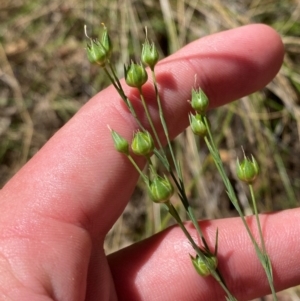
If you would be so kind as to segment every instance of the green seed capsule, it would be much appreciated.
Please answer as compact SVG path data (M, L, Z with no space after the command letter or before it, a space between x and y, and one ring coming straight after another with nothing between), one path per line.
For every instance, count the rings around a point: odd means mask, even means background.
M192 96L191 105L194 110L198 113L202 115L205 115L209 105L209 100L204 91L200 89L198 90L192 89Z
M205 277L211 275L211 272L212 270L216 270L218 263L217 257L214 255L205 255L206 261L207 259L207 265L198 255L198 253L194 259L194 257L190 255L191 260L195 269L200 276Z
M253 155L250 161L246 156L243 161L242 160L241 164L237 158L237 167L236 171L237 173L237 177L242 181L248 184L252 184L256 179L259 173L259 167L257 162L254 158Z
M144 85L148 78L147 72L142 64L136 64L132 62L128 67L126 66L124 66L125 78L127 84L132 87L140 88Z
M151 70L154 70L154 67L158 61L159 57L159 55L154 43L150 44L148 39L146 37L146 40L142 48L142 53L141 58L143 63L151 68Z
M174 190L173 186L169 180L165 175L163 179L163 177L156 175L154 179L150 183L148 186L148 190L151 198L154 202L159 203L164 203L168 201L170 199L174 192Z
M111 54L112 50L112 44L106 28L104 24L102 24L104 27L104 31L101 38L101 41L94 39L91 38L87 35L86 26L84 28L86 37L90 40L90 42L87 46L87 56L90 62L90 63L97 64L101 66L104 66L109 58Z
M115 149L119 152L123 153L127 155L129 154L129 145L127 140L121 136L116 132L113 130L111 130L111 134L114 142Z
M203 116L197 113L196 115L190 114L189 117L190 125L192 130L194 134L200 136L200 137L204 137L207 133L207 128L203 119Z
M87 56L90 63L95 64L99 64L97 65L103 66L105 65L108 57L107 56L107 52L106 50L100 42L96 40L91 40L90 44L87 45Z
M143 132L140 131L136 132L132 141L131 146L132 151L137 155L143 156L147 156L151 155L151 154L154 149L154 142L149 132Z

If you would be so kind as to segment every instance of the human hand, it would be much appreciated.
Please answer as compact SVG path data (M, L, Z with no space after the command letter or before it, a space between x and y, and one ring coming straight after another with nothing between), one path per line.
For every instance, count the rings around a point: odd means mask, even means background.
M107 124L129 140L136 126L130 114L123 105L114 89L109 87L92 98L3 188L0 197L0 300L44 301L53 300L65 301L146 300L224 300L224 293L213 279L200 277L194 270L188 255L192 250L181 230L174 226L146 240L106 257L103 246L105 236L125 207L139 177L126 158L115 151ZM156 68L171 136L175 136L187 126L188 101L195 73L201 86L209 97L213 108L262 88L275 76L281 66L283 55L283 47L279 37L272 29L263 25L251 25L203 38L188 45L163 61ZM265 275L257 259L252 245L240 220L235 218L200 222L209 243L213 244L216 228L220 228L219 245L219 266L230 289L239 300L247 300L267 293L269 289ZM273 263L275 287L279 290L300 283L300 272L297 261L300 257L298 209L262 216L262 224L268 252ZM134 98L134 90L128 89L129 94ZM191 233L196 237L195 231L188 226ZM149 102L153 95L149 90Z

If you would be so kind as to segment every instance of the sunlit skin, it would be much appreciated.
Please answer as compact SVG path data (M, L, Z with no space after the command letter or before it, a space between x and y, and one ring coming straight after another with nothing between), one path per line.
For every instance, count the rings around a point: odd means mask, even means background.
M191 264L189 253L195 254L181 230L175 226L139 243L106 257L103 247L105 237L125 207L132 193L139 175L124 155L115 151L108 125L129 140L138 127L113 87L108 87L94 97L61 129L49 141L7 184L0 192L0 300L35 301L57 300L62 301L167 300L224 300L224 293L211 277L201 278ZM189 102L191 89L197 74L197 83L209 97L212 107L220 106L264 87L277 73L282 63L284 52L282 43L277 33L266 25L250 25L202 38L188 45L157 65L156 72L168 125L172 138L184 130L188 123ZM200 222L209 244L213 247L216 229L219 228L219 266L232 293L240 300L247 300L269 293L268 282L239 218ZM267 249L273 263L275 287L280 290L300 283L300 237L299 208L262 216L261 221ZM143 87L155 123L159 120L157 109L154 105L154 94L150 84ZM139 111L140 107L135 89L127 87L126 91ZM193 227L187 223L188 231L197 239ZM141 159L138 163L142 168L144 163Z

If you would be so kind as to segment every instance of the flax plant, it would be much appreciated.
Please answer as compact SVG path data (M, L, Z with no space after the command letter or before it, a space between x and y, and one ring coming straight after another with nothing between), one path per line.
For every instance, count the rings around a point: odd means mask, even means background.
M199 275L204 277L211 275L222 287L226 295L226 300L233 301L237 300L229 290L218 267L218 230L216 234L214 250L210 250L187 196L180 164L175 157L163 111L155 73L155 67L159 59L158 53L154 43L149 42L146 29L146 38L142 48L141 63L132 62L124 67L125 80L128 86L137 89L151 132L148 131L139 119L131 102L125 93L118 78L114 67L110 60L112 49L112 44L106 28L103 23L103 32L100 40L94 40L89 37L85 28L85 33L90 42L87 46L87 55L90 62L99 65L104 71L121 97L140 128L133 136L131 144L113 129L110 129L115 148L126 156L140 175L153 202L162 204L175 220L180 227L196 253L195 257L190 255L192 264ZM255 160L250 161L246 159L239 165L238 174L239 178L244 181L249 175L249 165L254 174L248 182L260 236L260 247L255 240L250 230L226 173L213 139L205 113L209 104L208 98L201 89L197 91L192 88L191 108L197 112L189 116L191 127L194 133L203 137L221 175L231 201L240 215L261 262L266 272L275 301L276 299L270 261L266 251L258 216L257 208L254 196L252 184L259 171ZM149 67L151 72L152 80L157 102L160 120L171 158L170 162L152 119L142 87L149 80L145 67ZM200 247L193 239L173 204L171 198L176 191L186 212L188 217L194 226L201 240ZM165 168L167 174L160 175L155 169L150 158L154 154ZM140 169L131 153L138 156L143 156L147 161L149 170L145 171Z
M209 100L203 90L199 89L199 90L192 89L192 94L191 107L196 111L196 115L190 114L189 117L191 128L195 135L203 137L210 153L212 156L216 166L225 186L227 194L231 202L238 213L244 225L254 247L259 260L266 274L272 294L273 300L277 301L277 298L274 286L271 261L267 253L261 227L252 183L254 183L259 173L259 167L257 162L253 156L249 160L244 153L244 158L241 163L237 159L237 177L242 181L248 184L251 197L252 205L259 233L260 245L257 242L248 224L232 185L227 175L218 149L215 144L208 120L206 116L206 111L209 104Z

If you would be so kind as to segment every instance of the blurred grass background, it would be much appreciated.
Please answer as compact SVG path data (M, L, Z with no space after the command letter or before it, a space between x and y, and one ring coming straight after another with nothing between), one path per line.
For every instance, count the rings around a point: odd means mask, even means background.
M231 104L210 112L210 120L224 160L245 212L249 212L247 194L235 176L236 156L242 156L241 145L248 154L254 154L261 166L261 176L255 186L260 212L284 209L299 206L300 186L300 147L299 143L300 115L300 0L213 0L209 1L187 0L145 0L141 1L125 0L80 0L50 1L0 0L0 182L1 188L25 162L32 157L55 132L68 121L89 98L109 84L103 72L87 62L85 51L86 40L82 28L87 24L89 34L97 36L102 21L108 26L114 45L114 60L121 77L124 64L139 55L144 37L144 26L148 27L149 35L159 47L161 57L167 56L191 41L209 34L247 24L260 22L270 25L281 34L286 50L284 63L277 77L264 89ZM193 136L188 131L179 136L174 145L177 157L182 159L188 194L195 207L199 218L218 218L236 215L227 198L213 164L204 146L197 154ZM138 185L132 199L123 214L108 235L105 247L108 253L153 234L172 222L164 212L150 202L144 192L142 185ZM281 300L300 300L296 289L285 292ZM199 157L202 163L202 168L197 168Z

